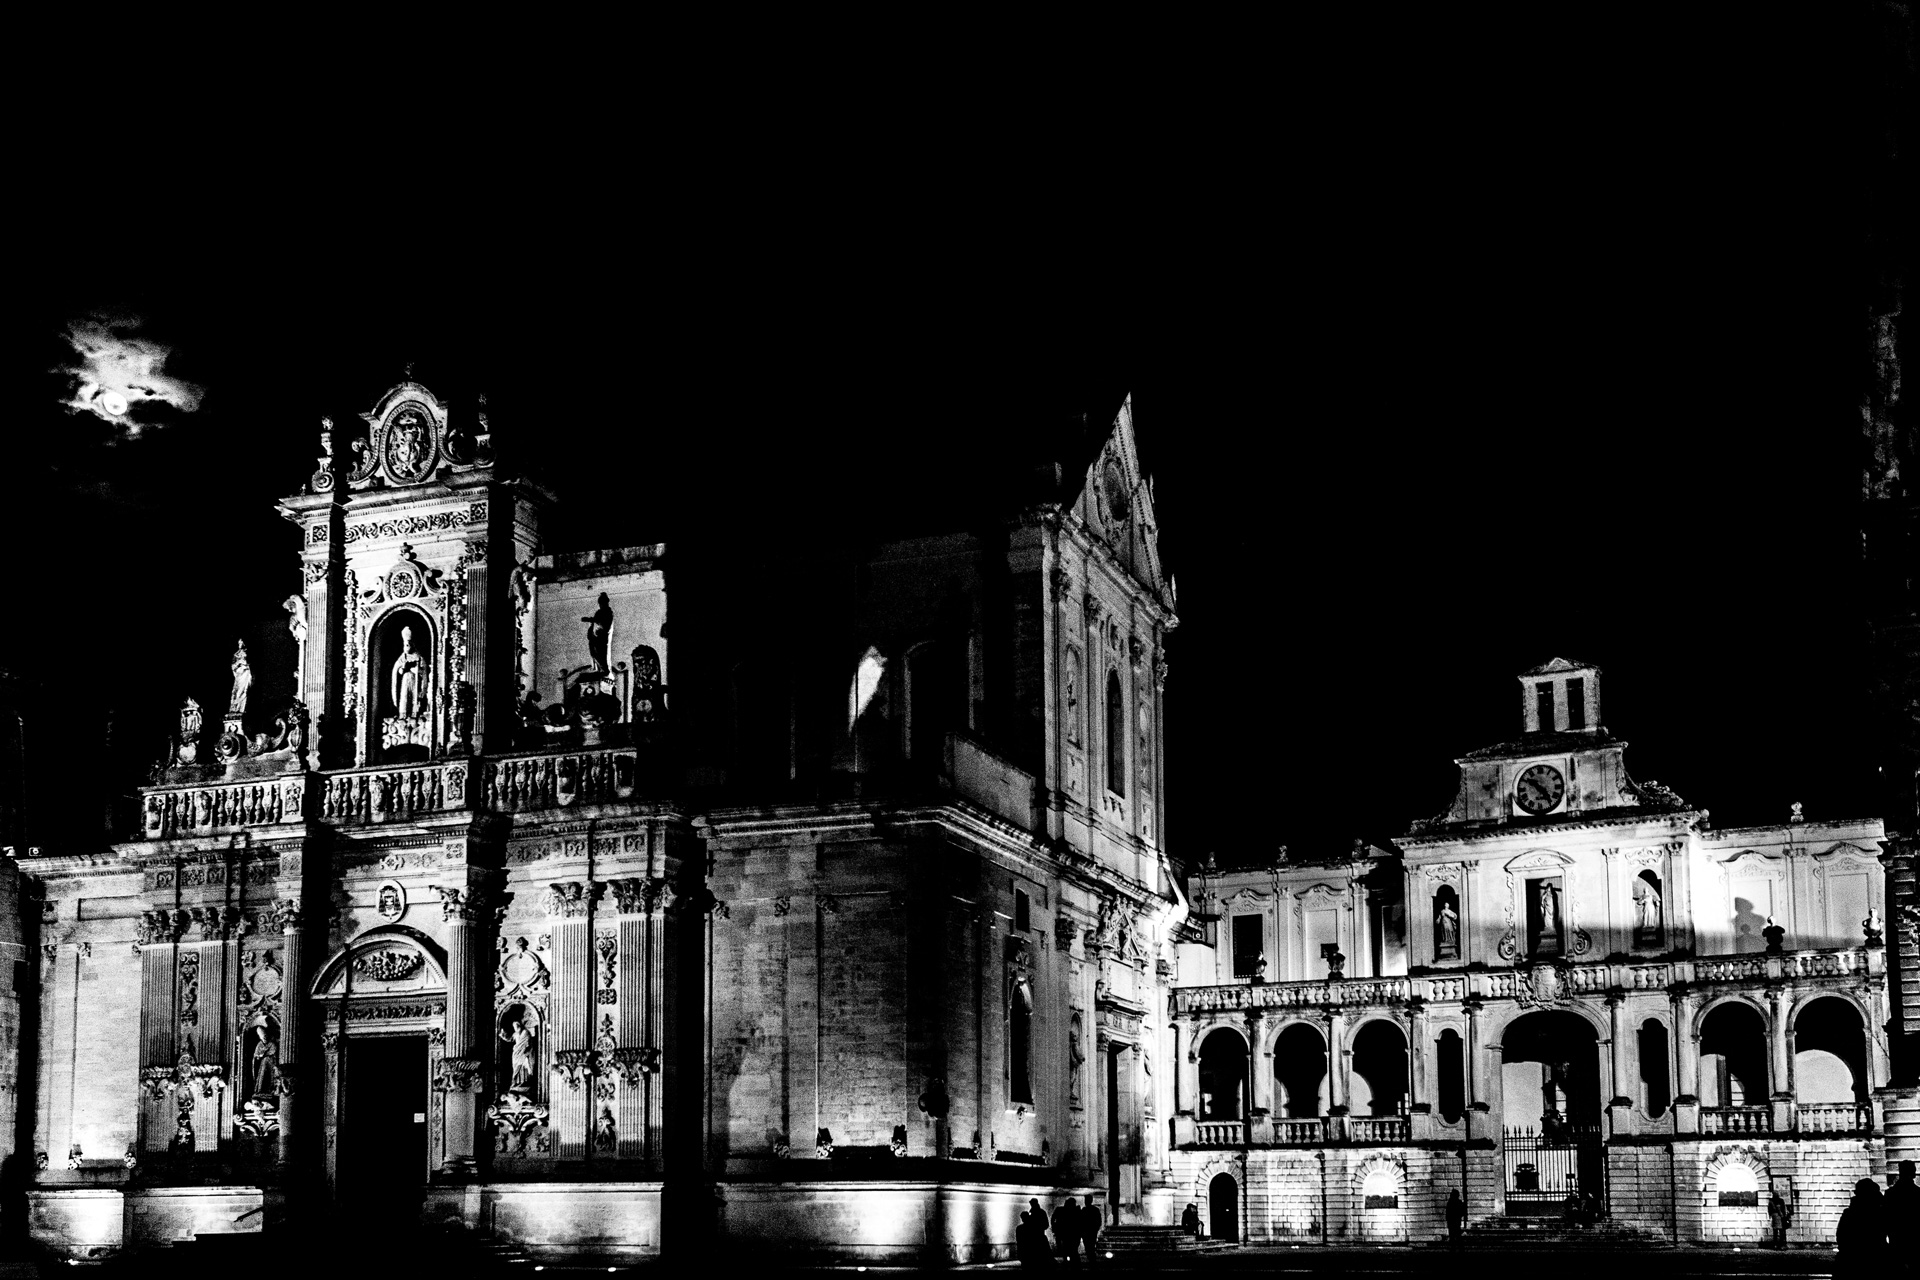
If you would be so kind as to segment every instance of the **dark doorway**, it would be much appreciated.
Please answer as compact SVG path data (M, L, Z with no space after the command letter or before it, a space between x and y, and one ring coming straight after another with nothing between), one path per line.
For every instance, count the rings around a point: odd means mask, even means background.
M1106 1053L1106 1142L1108 1173L1108 1191L1107 1202L1111 1207L1113 1225L1119 1225L1119 1209L1122 1199L1118 1060L1120 1050L1117 1046Z
M425 1035L348 1036L345 1041L337 1164L339 1199L372 1216L417 1218L427 1174L427 1041Z
M1238 1184L1231 1174L1221 1173L1213 1178L1209 1186L1209 1235L1213 1240L1238 1242Z

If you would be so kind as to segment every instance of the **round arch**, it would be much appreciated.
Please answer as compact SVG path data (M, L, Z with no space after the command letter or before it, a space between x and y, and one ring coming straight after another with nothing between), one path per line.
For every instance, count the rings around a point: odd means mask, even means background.
M1281 1029L1272 1042L1275 1110L1277 1114L1296 1119L1317 1117L1326 1113L1331 1082L1327 1039L1322 1029L1311 1021L1294 1019Z
M1787 1016L1789 1030L1796 1030L1800 1015L1810 1004L1823 999L1837 999L1851 1006L1859 1016L1863 1026L1872 1026L1873 1015L1864 1002L1854 993L1838 989L1816 989L1801 994L1790 1004Z
M380 952L417 953L422 963L404 979L409 990L445 989L448 982L446 952L423 932L405 925L389 924L371 928L353 938L326 960L310 985L307 995L315 999L345 991L348 968L356 959ZM372 982L379 984L392 981L375 977Z
M1599 1126L1601 1115L1601 1042L1605 1037L1587 1012L1574 1006L1529 1010L1507 1021L1499 1035L1502 1124L1507 1128L1537 1129L1554 1134L1567 1125L1585 1128Z
M1545 1015L1571 1015L1580 1019L1590 1028L1598 1040L1606 1040L1610 1034L1611 1024L1607 1017L1589 1007L1585 1001L1573 1001L1568 1003L1532 1007L1510 1006L1504 1018L1488 1019L1482 1023L1481 1040L1486 1048L1498 1048L1503 1044L1511 1028L1527 1019ZM1489 1002L1489 1010L1496 1007Z
M1349 1040L1352 1064L1351 1093L1347 1101L1353 1114L1378 1117L1398 1115L1405 1107L1410 1091L1411 1043L1405 1030L1394 1018L1372 1017L1360 1023Z
M1737 1004L1752 1011L1760 1017L1764 1026L1771 1028L1771 1018L1767 1009L1759 1001L1744 993L1728 992L1714 997L1701 1005L1695 1012L1693 1022L1696 1036L1709 1015L1714 1011L1729 1004Z
M1199 1120L1237 1120L1245 1118L1250 1101L1248 1097L1248 1048L1246 1039L1237 1029L1229 1026L1217 1026L1197 1042Z

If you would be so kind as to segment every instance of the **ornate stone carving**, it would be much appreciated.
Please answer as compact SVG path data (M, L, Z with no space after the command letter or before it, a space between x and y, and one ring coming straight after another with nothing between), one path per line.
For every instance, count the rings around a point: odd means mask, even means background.
M516 1001L525 1001L543 1010L551 984L551 977L546 966L530 948L526 937L518 937L503 952L495 977L495 1007L499 1008Z
M613 1152L616 1146L616 1123L610 1108L603 1107L595 1124L594 1141L594 1150L602 1152Z
M551 1072L561 1077L571 1092L579 1092L583 1084L594 1074L595 1051L588 1049L567 1049L555 1051Z
M198 999L200 958L197 952L187 952L180 957L178 968L179 987L178 991L179 1023L183 1037L189 1036L198 1023Z
M439 1060L432 1086L436 1091L462 1093L480 1091L486 1064L483 1058L449 1057Z
M409 950L383 950L363 953L354 959L355 972L369 979L384 982L404 981L420 970L425 960L418 952Z
M548 885L543 900L543 907L548 917L565 918L582 918L588 914L595 893L590 891L589 886L578 882L563 882ZM597 890L602 886L594 885L591 890Z
M548 1123L549 1111L521 1094L507 1093L486 1110L486 1119L497 1131L498 1151L524 1154L533 1130Z
M451 922L456 920L470 924L484 924L491 919L491 897L485 889L470 886L465 890L435 885L435 891L442 898L443 921Z
M618 939L611 933L604 933L597 936L595 945L600 964L600 987L610 989L615 986L618 946Z

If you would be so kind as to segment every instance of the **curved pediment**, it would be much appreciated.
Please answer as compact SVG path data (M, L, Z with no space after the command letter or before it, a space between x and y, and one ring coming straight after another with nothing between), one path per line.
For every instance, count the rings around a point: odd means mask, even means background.
M1825 850L1813 853L1813 860L1819 863L1825 863L1833 861L1859 861L1879 865L1878 855L1872 851L1851 842L1842 841Z
M328 959L310 988L310 994L317 997L410 993L447 989L446 953L426 935L407 926L387 925L365 931Z
M1777 855L1769 855L1753 849L1741 851L1722 859L1720 865L1726 873L1743 872L1750 874L1771 874L1777 872L1783 859Z
M1523 871L1542 870L1561 870L1573 865L1573 860L1569 857L1553 851L1541 849L1525 852L1512 859L1504 865L1503 870L1510 874Z

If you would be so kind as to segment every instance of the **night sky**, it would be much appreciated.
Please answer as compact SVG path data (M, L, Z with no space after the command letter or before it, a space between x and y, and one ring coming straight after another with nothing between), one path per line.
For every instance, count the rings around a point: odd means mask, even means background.
M487 391L497 444L562 495L548 549L701 538L734 545L854 536L926 507L962 508L1028 458L1035 431L1080 410L1105 415L1130 391L1183 623L1170 642L1168 812L1175 853L1240 861L1394 836L1449 801L1455 756L1518 731L1515 673L1557 654L1601 665L1607 727L1630 742L1628 769L1711 809L1717 825L1878 812L1859 665L1865 634L1856 578L1863 158L1872 152L1871 114L1849 71L1854 27L1605 31L1568 15L1535 32L1403 31L1391 46L1295 41L1272 93L1189 147L1152 128L1132 158L1083 155L997 173L977 151L938 164L924 146L880 170L851 154L777 157L700 184L661 174L643 200L550 161L536 182L377 195L385 159L369 154L351 200L232 186L133 196L113 210L53 202L37 242L47 254L18 296L5 393L14 463L5 514L11 603L0 662L113 704L120 755L150 762L184 693L221 699L236 635L254 651L256 695L290 691L291 644L278 603L298 586L296 533L272 508L314 469L320 415L352 419L403 373L466 402ZM64 408L67 325L99 310L143 315L142 334L172 348L165 371L205 388L194 413L147 407L139 437Z

